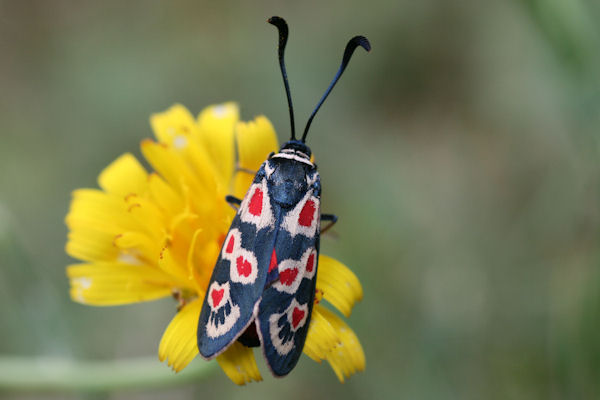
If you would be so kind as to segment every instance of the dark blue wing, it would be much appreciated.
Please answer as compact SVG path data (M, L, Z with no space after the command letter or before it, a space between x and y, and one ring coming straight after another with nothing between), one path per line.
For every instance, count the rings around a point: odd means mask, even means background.
M208 287L200 315L197 336L200 355L206 359L212 359L226 349L232 342L238 338L255 318L258 311L258 303L263 293L277 233L276 221L280 219L280 209L272 206L269 198L263 164L258 172L233 221L220 253Z
M267 281L268 285L263 294L258 308L257 326L266 360L273 374L277 376L287 375L295 366L302 352L309 325L314 301L319 245L320 213L320 185L317 174L315 184L294 208L286 212L282 212L277 225L279 229L275 243L275 252L277 267L270 272Z

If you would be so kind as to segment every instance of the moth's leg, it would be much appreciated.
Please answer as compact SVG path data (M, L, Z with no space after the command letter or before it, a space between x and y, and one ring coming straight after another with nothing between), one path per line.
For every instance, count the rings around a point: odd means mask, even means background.
M172 293L173 298L177 301L178 305L177 307L177 311L180 311L187 303L186 299L185 299L181 290L179 289L174 289L173 288Z
M240 167L239 162L236 164L236 168L235 168L237 172L243 172L252 175L256 175L258 171L252 170L248 168ZM272 152L268 155L268 159L269 159L276 153Z
M321 229L320 233L322 234L328 230L337 222L338 218L335 214L321 214L321 221L328 221L329 223L328 225Z
M246 168L244 168L238 165L237 167L236 165L236 171L241 172L243 172L252 175L256 175L257 171L254 171L250 169Z
M225 198L226 202L237 212L241 204L242 200L236 197L231 195L227 195Z

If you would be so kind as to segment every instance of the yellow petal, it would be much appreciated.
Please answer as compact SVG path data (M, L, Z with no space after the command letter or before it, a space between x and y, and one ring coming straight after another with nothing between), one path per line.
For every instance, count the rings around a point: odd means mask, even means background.
M102 306L117 305L152 300L171 295L171 291L174 284L170 277L159 270L145 265L132 265L120 262L99 262L92 264L78 264L67 267L67 275L70 280L71 288L70 293L73 300L84 304Z
M154 114L150 119L152 127L159 142L170 149L189 165L189 166L198 177L201 182L206 181L210 182L217 181L224 185L218 172L213 159L209 153L210 149L201 137L202 133L200 128L193 116L184 106L177 104L166 111L162 113ZM233 152L233 143L230 147L230 152ZM229 186L229 177L225 185Z
M218 190L224 192L229 188L231 178L229 176L225 177L209 154L207 148L202 144L192 141L181 153L191 167L193 172L204 185L204 187L212 190L216 185ZM221 196L220 192L217 196Z
M239 158L239 167L250 170L257 171L260 166L266 159L269 154L278 150L278 140L274 128L268 119L263 116L258 116L252 121L238 123L236 129L236 135Z
M326 359L330 364L340 382L344 382L344 379L356 373L365 369L365 356L361 345L357 337L351 329L338 317L332 312L323 307L319 309L323 316L329 323L335 331L339 338L339 342L337 346L328 352Z
M181 288L190 289L194 289L195 282L191 280L188 272L186 266L181 264L177 262L173 256L171 249L168 247L164 247L161 252L158 261L158 267L166 273L171 276L179 282Z
M187 108L179 104L175 104L164 112L153 114L150 118L151 125L157 139L162 143L172 145L177 148L181 148L185 146L194 134L197 134L198 127L194 118Z
M319 258L317 280L316 286L322 293L324 298L348 318L356 301L361 301L363 295L362 287L359 280L350 269L338 261L330 257L321 254Z
M193 234L187 257L187 269L189 273L189 277L196 283L198 294L203 297L211 276L214 266L219 254L220 248L215 240L200 239L203 235L203 230L199 229Z
M132 154L126 153L119 157L103 170L99 176L98 181L101 188L110 193L124 196L132 193L143 194L147 186L147 174L144 168Z
M80 189L73 192L71 206L65 221L67 225L70 229L86 228L111 234L117 234L124 230L134 230L138 225L127 212L127 205L123 197L106 193L102 191L93 189Z
M195 299L183 307L172 320L164 333L159 346L159 358L161 362L167 360L168 365L178 372L187 366L198 353L197 342L197 326L202 304L202 299Z
M119 254L119 250L114 244L115 235L113 234L100 231L87 227L79 227L71 230L68 234L68 240L66 246L66 251L71 257L85 261L115 261Z
M156 265L158 259L161 251L158 243L142 233L129 231L118 235L115 237L113 242L116 247L121 250L123 254L131 254L145 261L146 264L152 265Z
M217 170L221 176L221 180L225 182L230 182L233 173L235 152L234 149L234 128L239 118L239 111L238 106L234 103L229 102L222 104L208 107L202 111L198 117L199 135L200 142L204 144L210 155Z
M226 350L226 351L217 357L217 361L228 377L235 383L239 385L243 385L248 382L257 381L261 381L262 379L255 360L253 350L236 341Z
M156 173L151 173L148 182L149 193L158 206L166 214L172 217L181 212L184 208L183 198Z
M165 222L161 211L152 203L142 197L131 193L125 197L96 190L82 189L74 192L70 211L66 218L66 222L70 230L68 237L67 251L71 256L86 261L114 261L122 253L118 250L128 249L125 253L139 255L150 263L155 263L161 248L161 242L164 241Z
M157 241L159 241L165 236L168 223L168 220L154 202L145 198L133 194L126 197L127 211L130 215L137 223L137 230L146 232L147 236Z
M320 305L316 305L313 309L308 332L303 352L317 363L326 358L327 354L336 347L340 340L335 330L323 315L321 311L324 308Z
M254 178L254 174L246 171L240 170L235 173L234 178L232 191L234 196L238 198L243 199L251 185Z
M239 169L234 176L233 191L234 195L239 198L243 198L251 184L255 174L271 152L276 152L278 149L278 142L276 134L272 125L266 117L262 116L257 116L254 121L244 122L238 122L236 129L236 134L238 154L238 165Z
M213 193L215 181L209 176L200 176L192 171L189 165L186 163L184 158L165 143L157 143L147 139L141 142L141 147L142 153L155 170L174 188L181 194L188 188L193 191L194 195L199 195L202 193Z

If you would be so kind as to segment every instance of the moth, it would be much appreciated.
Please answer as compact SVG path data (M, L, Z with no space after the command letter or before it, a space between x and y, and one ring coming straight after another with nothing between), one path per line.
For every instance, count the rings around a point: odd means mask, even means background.
M277 153L271 153L258 170L243 201L228 195L226 201L239 208L223 244L208 286L199 319L197 337L199 353L205 359L210 360L222 353L236 340L249 347L261 347L271 372L278 377L287 375L296 365L304 347L314 302L320 240L320 234L333 225L338 219L334 214L320 214L321 183L317 167L311 160L311 150L305 143L308 130L315 115L341 76L358 45L370 52L370 42L364 36L355 36L346 45L340 68L309 118L300 141L296 139L293 108L284 60L284 52L288 37L288 25L281 17L272 17L267 21L278 29L279 36L278 57L287 97L291 127L291 137ZM324 221L330 222L322 231L320 223Z

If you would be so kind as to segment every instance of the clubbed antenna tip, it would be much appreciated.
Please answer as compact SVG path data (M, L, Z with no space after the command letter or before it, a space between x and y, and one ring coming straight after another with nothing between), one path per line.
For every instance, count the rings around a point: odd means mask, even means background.
M308 120L301 140L304 142L313 119L323 103L330 93L346 68L356 48L360 46L368 52L371 50L371 45L367 38L363 36L356 36L350 39L345 48L341 64L337 72L329 86L317 105Z

